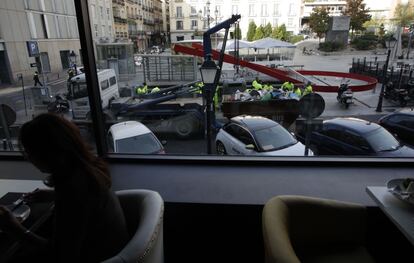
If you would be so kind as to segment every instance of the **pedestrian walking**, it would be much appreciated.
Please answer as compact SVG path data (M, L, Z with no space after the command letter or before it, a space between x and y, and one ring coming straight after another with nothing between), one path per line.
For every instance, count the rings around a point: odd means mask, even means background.
M33 77L34 83L35 88L36 87L38 83L41 87L42 86L44 85L40 82L38 73L36 70Z

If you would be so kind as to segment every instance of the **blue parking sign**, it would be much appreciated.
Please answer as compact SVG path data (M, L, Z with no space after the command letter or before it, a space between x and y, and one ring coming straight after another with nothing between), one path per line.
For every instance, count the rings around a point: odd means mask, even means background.
M38 56L39 55L39 51L38 44L36 41L27 41L27 45L29 56L30 57Z

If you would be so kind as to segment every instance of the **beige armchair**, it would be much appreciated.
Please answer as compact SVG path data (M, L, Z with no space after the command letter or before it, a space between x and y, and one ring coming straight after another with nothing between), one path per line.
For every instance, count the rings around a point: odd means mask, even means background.
M262 221L266 263L369 263L375 262L365 247L366 237L366 208L361 205L330 200L300 196L277 196L267 202L263 210Z
M121 204L125 217L128 230L131 236L131 240L127 244L116 256L102 262L103 263L163 263L164 259L163 248L163 201L160 195L156 192L148 190L123 190L116 192Z

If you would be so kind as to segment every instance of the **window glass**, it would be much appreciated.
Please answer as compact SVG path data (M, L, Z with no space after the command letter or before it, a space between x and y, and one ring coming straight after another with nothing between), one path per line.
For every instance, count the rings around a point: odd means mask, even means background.
M402 107L387 91L380 106L381 83L376 84L372 78L382 81L388 50L386 36L396 34L395 27L387 17L395 11L381 7L378 16L360 25L367 28L361 32L348 28L348 21L340 20L339 12L346 11L347 1L290 1L209 1L209 7L205 1L170 1L166 9L162 7L164 1L111 0L88 2L93 51L95 55L100 99L106 123L104 134L117 122L136 121L147 127L158 141L169 141L165 146L165 154L183 154L187 155L214 154L217 137L221 128L245 144L256 144L257 154L268 155L270 151L292 145L296 148L305 143L301 127L300 105L308 82L325 103L324 112L315 120L347 119L351 116L374 123L389 112L397 112ZM22 0L6 7L0 6L0 103L7 103L18 114L11 133L15 144L19 127L33 116L53 109L54 96L61 95L69 102L70 109L62 114L75 122L92 146L97 140L93 136L88 89L92 83L87 83L83 70L80 40L75 11L74 0ZM239 29L231 25L225 53L235 58L224 62L218 83L209 85L199 69L205 60L200 52L204 31L231 17L235 13L240 13ZM347 143L356 147L371 147L376 150L387 150L395 147L396 140L383 132L365 137L364 126L317 129L320 124L311 126L313 137L322 137L324 146L330 142ZM394 87L409 88L414 78L413 65L402 71L400 65L411 62L397 58L407 54L409 35L407 30L401 30L401 47L390 56L386 79L392 81ZM248 128L251 133L236 125L227 125L234 116L261 116L278 122L281 126ZM326 8L325 25L335 27L340 33L317 32L319 27L312 25L310 17L316 10ZM350 86L353 91L352 103L346 106L335 91L341 83ZM223 44L224 30L211 35L211 47L219 52ZM393 117L390 121L413 128L414 122L405 118ZM238 41L240 48L229 38L237 38L256 46L245 49L246 43ZM280 89L289 80L294 82L294 89ZM207 133L207 116L211 116L211 133ZM211 90L212 105L207 105L207 93ZM108 151L116 151L113 139ZM367 2L367 8L380 9ZM207 140L211 141L212 149L207 149ZM407 105L412 105L414 98L410 98ZM136 145L132 148L138 153L140 149ZM345 130L356 131L349 135Z
M290 146L297 143L297 140L285 129L279 125L255 131L254 133L258 144L261 150L266 151L276 150Z
M95 141L92 125L79 122L79 118L85 122L90 113L86 80L82 70L83 66L80 54L81 49L74 3L74 0L26 0L24 1L9 1L6 5L0 4L0 104L4 104L16 114L16 120L8 125L8 127L0 127L0 141L7 142L0 145L0 151L19 150L17 138L21 126L34 117L47 112L59 114L72 121L79 127L81 133L91 146L95 148ZM4 131L5 128L9 130L8 137Z
M366 136L366 139L374 150L374 151L378 152L394 150L400 147L400 143L395 139L393 135L392 135L386 130L381 128L374 131L373 131Z
M105 80L100 82L100 86L102 91L107 89L109 86L108 80Z
M158 153L163 149L156 137L152 134L148 133L149 134L145 134L128 138L120 139L115 141L116 147L117 147L116 152L121 153L128 153L149 154L153 154Z

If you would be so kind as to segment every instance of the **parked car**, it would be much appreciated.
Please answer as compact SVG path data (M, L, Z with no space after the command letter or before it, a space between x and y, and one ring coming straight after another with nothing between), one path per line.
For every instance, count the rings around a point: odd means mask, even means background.
M229 123L225 124L219 131L216 137L216 150L219 155L250 155L273 156L304 156L305 147L302 143L298 142L294 136L282 126L276 122L266 118L258 116L243 116L232 117ZM314 155L311 151L309 155Z
M151 130L150 130L143 124L137 121L127 121L114 124L111 126L108 132L107 140L108 140L109 151L117 153L123 153L146 154L165 154L165 150L162 143L158 139Z
M396 135L401 141L407 144L414 145L414 111L411 109L403 109L403 110L396 112L390 114L383 117L379 120L379 124L385 128L391 133Z
M312 131L310 139L310 148L319 155L342 155L365 156L396 157L414 157L414 149L403 145L389 132L384 128L378 124L355 118L337 118L324 121L322 127L319 131ZM303 134L298 136L303 142L304 138Z

